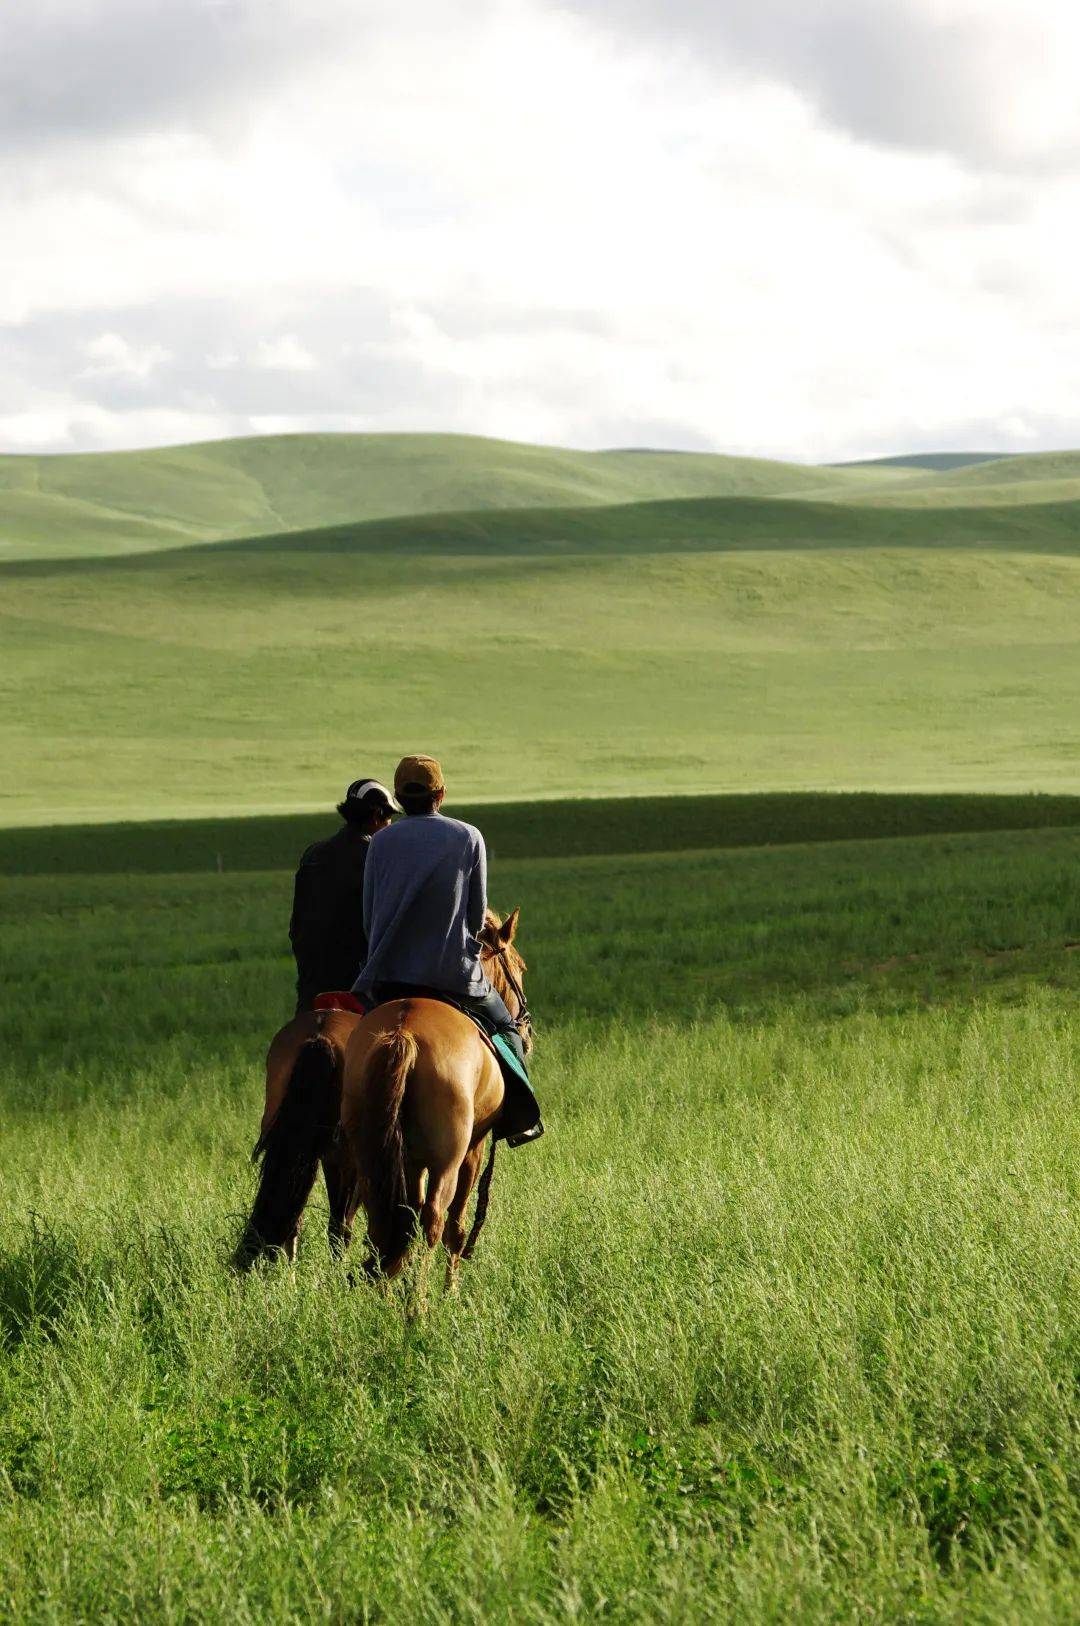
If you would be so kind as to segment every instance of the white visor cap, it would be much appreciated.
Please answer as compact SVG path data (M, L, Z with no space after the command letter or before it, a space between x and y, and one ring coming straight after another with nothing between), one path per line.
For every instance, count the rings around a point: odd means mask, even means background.
M400 811L400 807L393 795L382 783L372 779L354 781L349 787L346 796L346 802L362 802L370 798L382 800L394 811Z

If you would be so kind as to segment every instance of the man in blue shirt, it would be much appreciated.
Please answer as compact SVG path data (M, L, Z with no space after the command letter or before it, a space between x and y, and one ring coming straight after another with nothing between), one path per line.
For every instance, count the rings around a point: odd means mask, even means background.
M487 860L483 836L473 826L441 815L445 786L440 765L432 756L405 756L395 772L394 793L406 815L371 842L364 873L363 922L369 950L353 991L370 999L405 994L409 989L444 993L462 1007L477 1014L488 1028L505 1036L525 1070L523 1041L511 1013L483 972L480 939L487 906ZM543 1133L535 1100L512 1099L508 1088L508 1111L513 1123L507 1138L512 1145Z

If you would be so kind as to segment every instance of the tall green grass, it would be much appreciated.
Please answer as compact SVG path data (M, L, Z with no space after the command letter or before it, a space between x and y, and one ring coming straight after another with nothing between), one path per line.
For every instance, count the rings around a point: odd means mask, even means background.
M14 878L5 882L0 1030L0 1609L18 1618L562 1620L755 1619L1062 1620L1076 1614L1080 1452L1076 1082L1080 835L1034 830L733 851L496 861L493 900L523 906L523 940L541 1032L536 1071L550 1132L538 1146L499 1157L490 1223L460 1296L410 1324L401 1293L355 1289L329 1259L314 1206L299 1265L233 1281L224 1262L251 1187L244 1159L260 1110L259 1048L289 1006L288 872Z

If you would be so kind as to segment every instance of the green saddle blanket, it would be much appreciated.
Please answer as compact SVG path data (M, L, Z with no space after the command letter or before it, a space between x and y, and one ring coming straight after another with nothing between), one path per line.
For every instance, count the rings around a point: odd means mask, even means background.
M531 1096L535 1094L527 1071L516 1055L508 1039L501 1032L491 1035L492 1042L497 1053L505 1076L509 1083L511 1078L523 1084Z

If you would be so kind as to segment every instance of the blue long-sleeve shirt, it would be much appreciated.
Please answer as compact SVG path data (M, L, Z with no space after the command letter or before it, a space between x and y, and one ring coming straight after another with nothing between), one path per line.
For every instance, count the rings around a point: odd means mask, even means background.
M481 832L466 823L435 814L406 816L372 838L365 867L363 908L368 954L353 989L361 994L380 982L411 983L456 994L484 996L491 990L480 963L479 933L483 925L487 901L486 850Z

